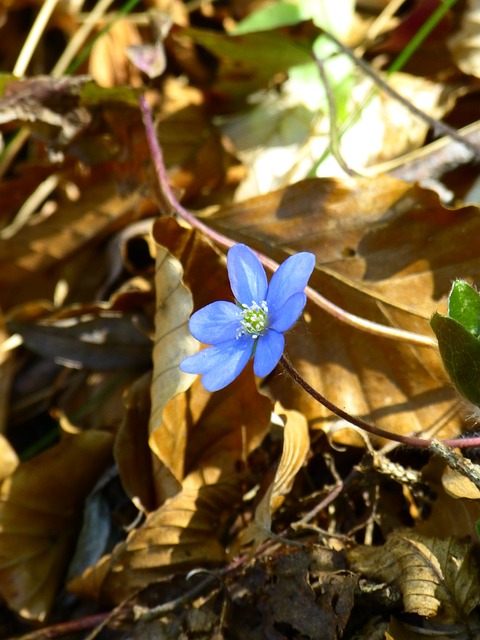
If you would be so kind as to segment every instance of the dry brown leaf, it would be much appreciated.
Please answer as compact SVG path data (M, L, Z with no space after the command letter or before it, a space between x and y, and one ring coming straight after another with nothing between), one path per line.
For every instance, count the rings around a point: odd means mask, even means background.
M80 198L76 201L62 200L57 211L37 224L25 227L15 236L6 240L0 240L0 286L2 290L2 304L4 311L13 305L30 299L33 290L37 298L44 297L52 300L57 280L61 275L61 269L64 261L94 241L98 242L105 238L117 225L124 224L137 216L138 207L142 204L143 198L137 193L124 198L119 197L116 182L99 172L96 183L80 182ZM87 278L92 276L87 271L92 271L92 275L96 275L102 264L102 259L98 256L98 264L92 269L92 256L90 262L77 277Z
M204 100L202 92L191 86L187 86L180 80L168 78L163 87L163 101L161 110L158 115L157 134L161 143L166 165L169 169L169 179L172 185L181 191L183 198L188 199L200 194L204 196L220 185L224 177L227 155L223 147L220 134L217 128L212 125L210 117L203 104Z
M463 543L451 537L446 539L430 538L412 531L396 531L389 536L385 544L381 547L360 546L349 551L348 557L351 568L373 579L396 584L402 592L405 611L427 617L437 617L443 621L455 622L464 619L480 601L480 583L478 575L478 569L474 555L474 546L470 543Z
M112 553L69 584L69 590L78 595L105 599L118 603L137 590L159 581L170 573L195 567L219 564L225 560L225 549L219 540L222 532L223 516L229 514L241 497L238 478L234 477L232 481L214 485L183 489L176 495L168 500L156 511L150 514L142 526L130 534L126 541L117 546Z
M442 477L442 484L446 492L451 496L455 498L461 498L474 500L478 500L480 497L480 489L467 477L459 472L447 466Z
M151 406L151 389L152 373L148 372L132 384L124 395L123 403L124 407L124 418L115 439L114 450L114 455L123 487L138 508L152 511L156 505L151 451L148 444L148 428Z
M317 256L317 267L310 281L311 286L339 306L360 317L432 337L429 319L434 310L442 309L453 278L462 277L479 281L480 219L477 207L466 207L457 211L444 208L435 193L386 177L369 180L308 180L279 191L226 208L207 218L212 228L265 253L280 262L290 253L308 250ZM375 421L384 428L403 433L415 432L443 437L457 434L463 423L456 404L457 400L436 351L370 335L346 325L309 303L304 320L288 334L286 352L310 384L347 411ZM274 375L268 383L273 394L284 406L294 408L305 414L314 426L323 427L331 415L297 387L285 384L284 378Z
M4 480L0 488L0 592L10 608L23 617L35 620L43 620L48 614L61 584L81 517L82 502L111 457L112 438L110 434L92 431L66 438L57 445L28 461L21 463L10 477Z

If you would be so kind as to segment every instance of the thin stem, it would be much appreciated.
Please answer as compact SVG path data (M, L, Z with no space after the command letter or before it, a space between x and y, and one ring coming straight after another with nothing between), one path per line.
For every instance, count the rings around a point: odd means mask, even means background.
M58 0L46 0L42 6L26 39L13 70L13 76L22 77L25 73L38 43L54 10Z
M431 449L439 441L392 433L367 422L361 418L352 415L347 412L336 405L311 386L299 373L285 355L283 355L280 361L286 372L291 376L293 380L318 402L338 417L372 435L395 441L408 446L412 446L416 448ZM442 445L449 447L467 448L480 446L480 437L473 438L453 439L441 441Z
M217 244L228 249L236 243L226 236L212 229L183 207L178 201L170 187L162 152L155 131L151 111L144 96L140 96L140 107L147 138L158 182L160 205L160 211L165 215L177 214L194 228L200 231ZM328 313L341 321L362 331L424 347L437 348L437 342L430 337L376 323L352 314L337 306L310 287L306 287L305 292L308 298L315 304ZM278 263L261 253L256 252L263 266L273 272L279 267Z

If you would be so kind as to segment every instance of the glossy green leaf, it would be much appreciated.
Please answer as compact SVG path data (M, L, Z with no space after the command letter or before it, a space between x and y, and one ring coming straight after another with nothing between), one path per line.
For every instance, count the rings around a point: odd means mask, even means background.
M480 333L480 295L473 287L463 280L456 280L449 295L448 310L448 316L463 325L469 332L478 337Z
M458 391L467 399L475 405L480 406L480 341L458 321L451 317L436 313L431 320L431 325L437 337L441 356L446 370Z

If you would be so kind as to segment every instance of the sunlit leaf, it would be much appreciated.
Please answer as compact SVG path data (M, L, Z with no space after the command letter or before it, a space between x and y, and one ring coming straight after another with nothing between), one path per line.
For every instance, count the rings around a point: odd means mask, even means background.
M200 566L212 566L225 561L225 550L219 539L222 532L223 517L229 513L241 496L237 481L232 484L228 483L184 489L167 501L159 509L148 516L144 524L130 534L127 540L116 547L110 556L105 557L98 564L70 583L69 588L72 592L89 597L102 598L118 603L134 592L158 581L170 573Z
M188 389L194 379L180 370L179 365L184 358L198 350L198 342L191 336L188 326L188 320L193 308L193 301L190 293L183 283L183 271L181 263L163 247L159 246L157 252L157 259L155 279L156 288L155 336L153 352L153 375L151 391L152 402L149 426L149 431L152 436L163 424L163 412L168 402L177 394ZM183 465L185 439L181 429L172 430L162 429L162 438L150 438L150 444L155 454L162 463L166 474L172 486L165 493L170 496L175 492L176 482L180 482L182 478L177 469Z

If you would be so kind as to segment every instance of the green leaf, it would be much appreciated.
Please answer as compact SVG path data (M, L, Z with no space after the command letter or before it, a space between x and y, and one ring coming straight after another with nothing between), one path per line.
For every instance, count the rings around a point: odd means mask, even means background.
M177 37L187 36L219 59L219 65L214 84L209 88L216 99L216 104L226 111L234 111L240 108L248 95L267 87L271 78L280 73L288 71L292 67L312 62L311 52L313 44L319 33L319 29L310 22L304 22L301 29L296 27L291 32L276 30L263 31L236 36L195 28L178 29L175 33Z
M476 337L458 321L451 317L436 313L431 320L431 326L437 337L441 356L446 370L456 388L464 397L477 406L480 406L480 340Z
M466 282L462 280L456 280L449 295L448 308L448 316L457 321L471 333L477 337L480 335L480 296L474 288Z

